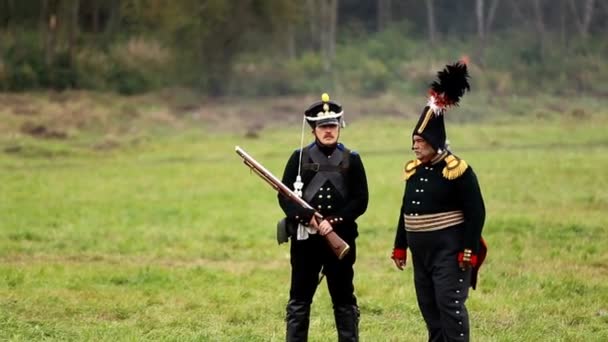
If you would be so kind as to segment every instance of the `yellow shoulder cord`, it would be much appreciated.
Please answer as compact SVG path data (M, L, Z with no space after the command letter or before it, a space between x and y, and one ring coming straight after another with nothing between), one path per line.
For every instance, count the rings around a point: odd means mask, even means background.
M445 158L446 165L443 169L442 173L444 178L451 180L455 179L461 176L465 172L469 165L464 160L460 159L453 155L450 155Z
M404 180L408 180L416 171L416 167L420 165L422 163L417 159L413 160L412 160L407 163L406 164L404 168Z

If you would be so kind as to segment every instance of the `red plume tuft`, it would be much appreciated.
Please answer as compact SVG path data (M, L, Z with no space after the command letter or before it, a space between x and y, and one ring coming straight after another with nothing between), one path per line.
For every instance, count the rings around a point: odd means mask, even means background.
M436 114L441 114L447 107L458 105L460 98L464 95L465 91L470 91L470 86L467 79L469 78L466 64L459 62L447 66L441 71L437 72L438 81L433 82L429 91L430 97L429 104L433 109Z

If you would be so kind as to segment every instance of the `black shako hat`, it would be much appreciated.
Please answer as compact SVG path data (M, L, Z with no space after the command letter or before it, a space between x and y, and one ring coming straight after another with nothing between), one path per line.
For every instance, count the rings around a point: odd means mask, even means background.
M433 82L429 91L429 98L427 104L424 108L414 129L412 135L419 135L432 146L435 151L439 151L446 148L446 133L443 114L452 106L457 106L460 99L464 94L465 90L470 90L470 86L467 79L469 77L466 64L459 62L447 66L437 74L438 80Z
M328 93L323 93L321 97L321 101L313 103L305 112L306 121L313 129L318 126L331 125L341 125L343 112L342 107L338 102L330 101Z
M435 151L439 151L445 149L446 141L446 133L443 115L438 115L430 114L428 120L426 120L427 116L426 114L429 110L430 106L425 106L417 123L412 134L421 136L428 144L430 144Z

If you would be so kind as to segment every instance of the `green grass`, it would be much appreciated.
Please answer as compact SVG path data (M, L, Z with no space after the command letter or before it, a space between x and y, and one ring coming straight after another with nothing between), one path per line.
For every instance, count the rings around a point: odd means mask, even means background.
M299 127L266 128L257 139L199 129L187 129L178 134L158 134L108 150L95 150L87 140L42 141L22 136L2 139L3 147L21 145L20 152L0 154L0 339L20 341L57 340L280 341L284 339L284 315L289 283L288 247L275 245L274 226L281 215L274 192L242 164L233 150L239 144L279 177L287 158L299 142ZM482 270L478 291L473 291L468 302L474 341L602 341L608 339L608 182L608 123L603 114L579 119L571 116L504 119L477 123L448 123L448 133L454 150L476 169L488 208L484 235L490 246L489 256ZM402 166L412 157L408 146L413 120L386 118L374 120L359 118L343 131L342 141L361 153L367 172L371 197L369 209L361 219L355 285L361 308L361 339L365 341L425 341L426 331L416 303L410 267L399 273L389 260L403 187ZM322 282L315 298L310 331L310 341L336 340L327 286Z

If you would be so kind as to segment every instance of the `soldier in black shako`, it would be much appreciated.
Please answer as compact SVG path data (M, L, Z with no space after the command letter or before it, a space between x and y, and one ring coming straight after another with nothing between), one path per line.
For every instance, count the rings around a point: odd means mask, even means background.
M286 309L286 341L307 341L308 336L310 309L317 287L324 274L332 301L336 327L339 341L358 341L359 311L353 285L354 271L353 267L356 259L356 239L358 235L357 218L366 211L368 203L368 190L365 170L359 154L338 142L341 128L344 126L342 105L330 100L328 94L322 94L322 100L311 105L305 112L304 120L311 126L314 142L293 152L286 165L282 179L283 183L301 196L315 210L303 208L279 195L278 201L286 216L286 228L291 241L290 249L291 267L291 283L288 303ZM341 260L337 257L323 237L333 231L350 245L350 250ZM315 211L322 215L322 220L315 215Z
M408 247L412 256L415 288L419 308L426 323L429 341L469 341L470 330L467 310L465 306L470 286L475 288L478 270L486 254L486 246L481 236L485 218L485 207L476 175L471 166L451 152L446 144L446 134L443 115L446 109L456 104L465 91L469 89L467 68L465 64L457 63L448 66L438 74L439 82L432 83L429 102L422 112L412 134L412 149L416 158L406 164L404 172L405 188L398 220L392 258L397 268L401 270L405 267Z

